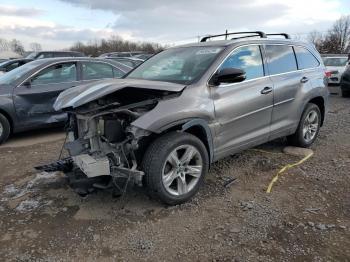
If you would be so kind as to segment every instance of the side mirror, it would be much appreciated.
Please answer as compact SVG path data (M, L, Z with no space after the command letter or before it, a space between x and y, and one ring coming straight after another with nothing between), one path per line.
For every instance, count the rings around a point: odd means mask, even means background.
M232 83L241 82L245 80L246 78L246 72L243 70L235 68L225 68L216 73L213 77L212 82L213 84L218 85L222 83Z

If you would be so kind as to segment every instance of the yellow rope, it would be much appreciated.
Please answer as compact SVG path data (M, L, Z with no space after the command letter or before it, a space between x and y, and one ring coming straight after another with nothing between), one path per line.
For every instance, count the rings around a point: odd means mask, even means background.
M271 181L268 187L266 192L269 193L271 193L272 188L275 182L278 180L279 176L287 170L294 167L299 165L303 163L313 156L314 153L312 152L299 161L293 164L288 164L281 169L279 171L276 175Z
M273 152L260 149L259 149L253 148L255 149L249 149L249 151L257 152L269 154L278 154L279 155L284 153L280 152Z

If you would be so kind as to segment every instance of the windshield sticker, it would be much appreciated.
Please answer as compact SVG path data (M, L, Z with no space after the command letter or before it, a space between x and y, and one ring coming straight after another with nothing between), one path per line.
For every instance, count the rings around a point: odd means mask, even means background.
M199 50L196 52L196 55L213 54L216 54L220 52L221 49L219 48L213 48L209 49L205 49Z

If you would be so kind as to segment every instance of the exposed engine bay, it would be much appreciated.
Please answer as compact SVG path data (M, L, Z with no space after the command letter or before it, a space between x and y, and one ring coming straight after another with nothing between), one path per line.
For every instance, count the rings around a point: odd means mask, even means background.
M117 180L123 179L128 182L132 179L136 185L142 186L143 171L139 169L140 160L137 156L142 140L152 134L150 131L140 129L132 125L132 122L144 114L154 109L160 100L171 99L180 93L160 90L129 88L124 88L106 96L90 102L74 109L68 108L63 110L68 113L69 118L66 127L67 136L64 148L69 152L69 157L60 162L49 165L37 167L37 169L47 171L59 170L63 171L67 174L72 173L80 173L79 177L83 179L83 184L89 184L89 186L84 188L79 188L79 182L75 180L78 189L81 194L87 194L90 186L102 189L116 186L118 189Z

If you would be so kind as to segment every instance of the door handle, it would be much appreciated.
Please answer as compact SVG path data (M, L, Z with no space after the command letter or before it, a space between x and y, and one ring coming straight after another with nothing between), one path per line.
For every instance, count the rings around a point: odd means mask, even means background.
M261 94L265 94L263 95L271 93L273 91L272 87L265 87L265 88L261 90Z
M301 77L303 78L299 81L302 83L306 83L310 80L308 78L304 76L305 77Z

